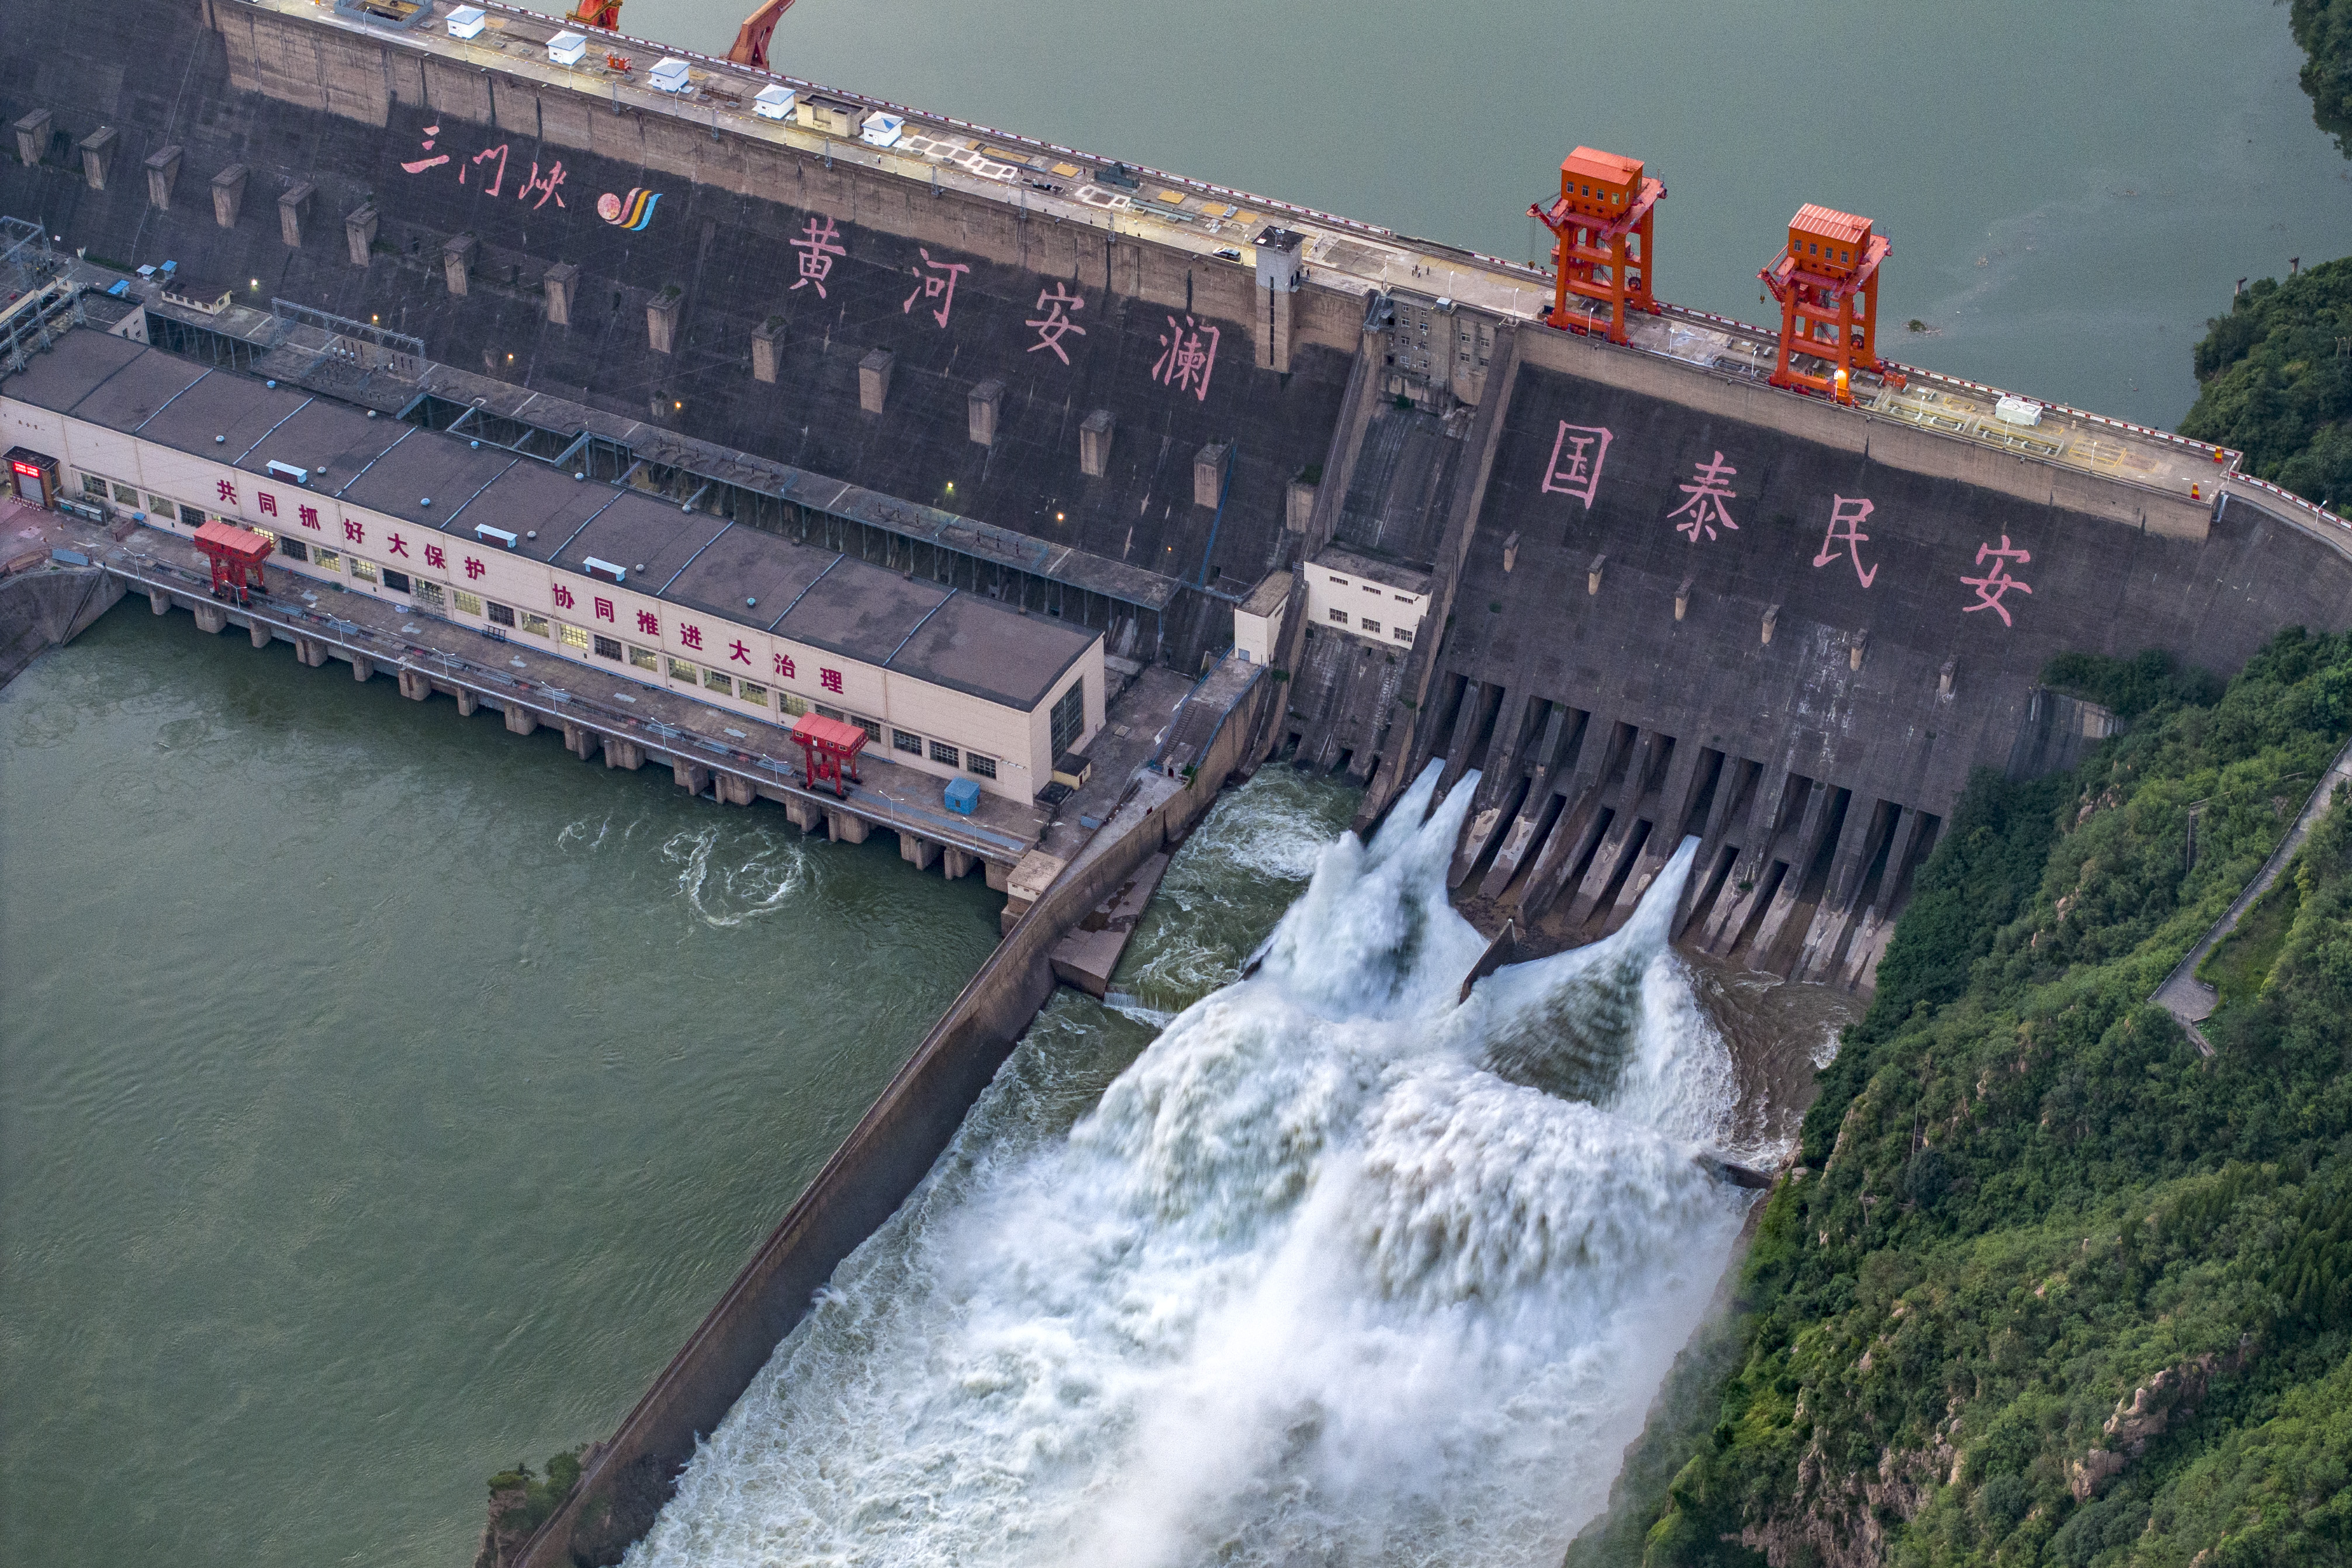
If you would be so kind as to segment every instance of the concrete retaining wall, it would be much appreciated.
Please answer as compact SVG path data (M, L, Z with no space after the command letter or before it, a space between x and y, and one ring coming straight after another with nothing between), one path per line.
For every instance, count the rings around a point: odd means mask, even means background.
M123 586L96 569L40 570L0 581L0 686L4 686L42 653L70 641L123 597Z

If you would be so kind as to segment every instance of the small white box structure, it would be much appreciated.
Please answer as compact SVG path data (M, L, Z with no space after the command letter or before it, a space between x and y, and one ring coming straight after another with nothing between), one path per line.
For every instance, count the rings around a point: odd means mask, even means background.
M883 148L892 147L900 138L904 129L903 117L877 111L866 118L860 138L866 143Z
M452 37L463 39L477 37L485 28L487 17L485 12L478 6L463 5L451 12L446 20L447 33Z
M2002 423L2030 427L2038 425L2044 409L2036 402L2011 395L2003 395L1997 402L1994 416Z
M782 120L792 117L797 96L795 92L778 84L771 84L757 94L752 101L755 113L769 120Z
M648 84L657 90L673 94L684 91L689 87L688 64L682 58L669 57L660 61L650 69L647 76Z
M567 66L577 64L584 57L587 50L587 40L583 35L569 31L562 31L550 39L547 47L548 57L552 63Z

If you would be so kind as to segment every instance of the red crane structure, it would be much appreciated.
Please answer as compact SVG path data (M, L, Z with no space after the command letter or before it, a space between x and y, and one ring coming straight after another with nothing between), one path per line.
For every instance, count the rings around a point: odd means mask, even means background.
M1645 176L1642 162L1580 145L1560 165L1561 195L1548 207L1533 204L1528 211L1557 236L1552 255L1556 276L1554 308L1545 320L1556 328L1581 332L1592 329L1590 315L1567 308L1570 293L1607 307L1606 338L1624 344L1628 309L1661 313L1652 292L1653 229L1656 205L1667 193L1661 182Z
M248 591L265 588L262 563L273 548L271 540L260 534L213 519L200 526L193 540L210 563L212 596L244 604L248 602Z
M564 17L567 23L617 32L623 0L581 0L580 4Z
M812 790L827 780L833 784L838 798L846 798L844 766L847 765L846 782L862 782L856 770L856 758L870 737L862 727L813 713L798 716L789 735L803 747L805 782Z
M1873 220L1807 203L1790 220L1785 249L1759 276L1783 308L1778 362L1769 384L1829 395L1841 403L1853 403L1852 375L1856 369L1883 373L1886 367L1874 350L1880 264L1892 248L1890 240L1873 232ZM1825 363L1828 373L1815 373L1796 367L1800 356Z
M778 21L794 0L767 0L740 24L736 40L729 51L728 58L736 63L764 70L768 68L767 47Z

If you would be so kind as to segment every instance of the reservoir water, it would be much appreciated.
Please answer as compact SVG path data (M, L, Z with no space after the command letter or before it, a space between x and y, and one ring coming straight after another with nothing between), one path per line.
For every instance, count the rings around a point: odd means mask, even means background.
M0 1562L48 1568L170 1563L179 1568L450 1567L471 1560L489 1470L609 1432L992 945L1000 895L907 868L885 834L858 848L804 841L779 813L686 800L663 769L631 775L578 764L548 732L526 739L373 682L198 632L184 612L159 621L134 597L0 693Z
M1931 368L2168 428L2195 398L2189 350L2238 280L2352 253L2352 166L2313 123L2284 5L2177 0L1989 0L1971 5L1868 5L1863 0L1693 0L1675 5L1501 0L1439 6L1400 0L1177 0L1074 11L1052 1L800 0L776 27L770 57L779 71L1521 260L1538 256L1527 204L1558 187L1559 159L1580 141L1645 159L1670 192L1658 222L1660 297L1752 321L1764 317L1756 279L1801 201L1870 214L1894 241L1881 305L1891 324L1918 319L1933 336L1892 331L1881 351ZM723 56L751 0L625 0L626 32Z

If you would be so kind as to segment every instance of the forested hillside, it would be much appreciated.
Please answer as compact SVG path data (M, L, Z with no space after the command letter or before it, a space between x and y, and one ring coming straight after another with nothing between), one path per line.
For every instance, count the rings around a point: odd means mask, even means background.
M2180 423L2180 434L2244 452L2247 471L2326 506L2352 501L2352 258L2308 267L2284 282L2262 277L2230 303L2230 314L2210 319L2197 350L2198 400Z
M2352 639L2283 634L2221 692L2162 661L2063 660L2049 675L2130 712L2132 724L2073 774L2023 784L1980 777L1953 817L1887 953L1873 1008L1848 1033L1803 1128L1800 1168L1770 1196L1727 1319L1693 1348L1626 1471L1617 1506L1570 1551L1570 1564L1976 1564L2210 1568L2352 1560L2352 800L2335 807L2256 918L2206 968L2227 977L2208 1058L2148 994L2262 864L2352 727Z

